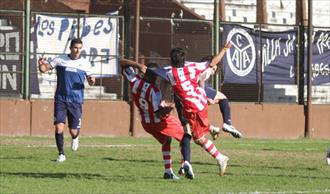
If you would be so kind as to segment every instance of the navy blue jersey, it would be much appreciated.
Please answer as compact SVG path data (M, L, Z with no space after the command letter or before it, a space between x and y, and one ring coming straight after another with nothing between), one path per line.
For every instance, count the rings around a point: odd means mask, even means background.
M63 56L56 57L50 64L52 68L56 68L57 78L57 86L55 94L55 100L66 102L83 103L84 95L84 83L87 76L91 74L91 64L86 60L82 58L77 59L73 60L67 55L61 55Z

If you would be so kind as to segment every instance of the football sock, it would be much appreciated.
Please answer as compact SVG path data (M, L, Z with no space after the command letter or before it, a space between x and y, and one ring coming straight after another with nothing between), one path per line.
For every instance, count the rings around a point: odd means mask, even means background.
M191 136L188 134L184 134L184 135L181 141L181 153L184 161L189 161L187 162L191 163L190 158L190 149L191 151L190 144Z
M211 156L212 154L212 157L218 160L219 160L220 154L220 153L217 149L214 144L211 140L205 139L205 141L203 143L203 147Z
M223 122L229 125L231 125L231 121L230 108L228 99L222 99L224 100L220 100L219 105L220 110L222 114L223 120Z
M165 172L170 173L174 172L172 170L171 150L171 146L167 144L166 144L162 146L162 152L164 164Z
M60 133L55 132L55 135L56 143L59 154L63 154L64 156L64 137L63 133L64 132Z

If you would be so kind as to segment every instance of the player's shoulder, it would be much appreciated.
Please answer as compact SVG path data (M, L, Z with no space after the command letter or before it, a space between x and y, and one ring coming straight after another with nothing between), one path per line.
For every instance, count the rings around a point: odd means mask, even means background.
M85 58L81 57L78 59L79 63L90 65L91 63Z

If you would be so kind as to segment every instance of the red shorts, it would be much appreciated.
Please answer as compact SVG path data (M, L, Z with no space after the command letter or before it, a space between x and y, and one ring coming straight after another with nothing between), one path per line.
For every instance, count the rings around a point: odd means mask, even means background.
M166 141L168 137L172 137L178 140L180 142L182 138L184 133L180 121L176 118L171 115L165 118L164 116L159 123L153 123L151 124L142 122L142 125L146 132L147 132L157 139L158 143L164 144Z
M191 126L192 135L194 140L198 139L202 137L209 132L210 124L208 118L208 107L206 106L202 111L198 112L189 112L183 111L183 115L188 121Z

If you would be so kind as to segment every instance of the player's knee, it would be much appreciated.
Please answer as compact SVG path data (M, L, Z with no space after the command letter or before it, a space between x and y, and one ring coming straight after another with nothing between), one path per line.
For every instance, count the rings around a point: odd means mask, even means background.
M168 137L167 138L163 144L164 145L170 145L172 140L172 138Z
M58 123L56 124L55 125L55 129L56 133L60 133L64 132L64 127L65 127L64 123Z
M204 136L198 139L194 140L195 143L201 146L202 146L204 141L205 141L205 137Z

